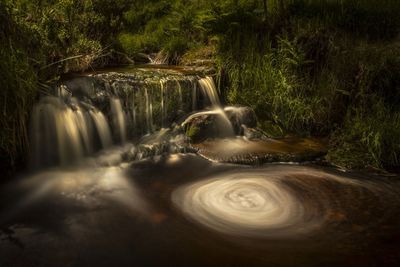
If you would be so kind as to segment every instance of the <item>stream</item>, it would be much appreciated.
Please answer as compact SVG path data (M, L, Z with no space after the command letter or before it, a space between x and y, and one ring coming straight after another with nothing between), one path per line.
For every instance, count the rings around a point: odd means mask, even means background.
M180 67L145 66L140 67L99 71L62 79L53 91L42 96L32 112L30 170L0 188L0 266L398 266L400 259L400 178L342 170L318 164L324 148L318 140L289 137L276 140L262 134L256 128L252 116L245 107L223 107L213 77ZM189 129L195 129L199 142L192 142L188 136ZM204 124L208 127L205 134L201 131Z

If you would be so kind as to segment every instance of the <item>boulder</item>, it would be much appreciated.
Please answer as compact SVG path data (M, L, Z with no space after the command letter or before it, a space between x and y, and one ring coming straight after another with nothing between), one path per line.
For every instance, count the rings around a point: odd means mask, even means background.
M246 128L256 127L257 121L254 110L248 107L241 107L233 106L231 107L227 107L223 110L221 109L209 110L203 111L189 115L187 119L182 123L186 136L189 137L192 142L197 143L208 139L230 137L237 135L243 135Z
M243 135L243 130L244 126L247 128L255 128L257 125L257 118L255 113L253 109L249 107L239 106L229 106L224 108L224 110L228 118L231 122L233 128L236 135Z
M211 113L203 112L205 113L194 114L194 116L190 116L182 125L184 129L186 136L190 138L191 142L197 143L212 138L219 138L233 136L232 130L226 129L231 127L228 122L224 121L220 114L215 113Z

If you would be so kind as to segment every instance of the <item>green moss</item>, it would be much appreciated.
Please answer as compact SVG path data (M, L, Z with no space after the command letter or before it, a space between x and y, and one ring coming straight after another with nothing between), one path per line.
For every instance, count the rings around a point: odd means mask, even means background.
M185 129L185 133L188 138L193 139L195 138L200 131L200 128L194 125L191 125Z

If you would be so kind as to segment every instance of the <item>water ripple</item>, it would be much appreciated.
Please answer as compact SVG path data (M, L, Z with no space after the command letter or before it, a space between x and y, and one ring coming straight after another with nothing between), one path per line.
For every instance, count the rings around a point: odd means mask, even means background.
M292 167L287 166L280 168L274 168L268 167L250 170L246 169L217 175L209 179L181 186L172 193L173 204L180 209L186 217L209 228L219 232L232 235L254 237L270 237L274 238L293 237L314 232L324 226L337 224L344 220L352 220L355 224L358 218L351 218L352 210L361 208L362 202L366 204L370 202L382 207L385 199L382 195L387 196L389 191L386 187L372 182L346 178L308 167Z

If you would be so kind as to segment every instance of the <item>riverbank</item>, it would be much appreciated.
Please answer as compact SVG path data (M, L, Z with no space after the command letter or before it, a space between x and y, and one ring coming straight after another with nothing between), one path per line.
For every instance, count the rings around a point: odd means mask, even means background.
M329 1L266 1L267 5L263 5L263 1L226 1L217 4L204 0L188 5L179 0L173 1L137 2L134 7L129 1L120 1L118 5L109 5L101 1L80 2L74 0L35 4L8 0L0 4L0 21L3 28L0 41L6 45L1 48L0 75L4 85L0 93L3 110L0 115L0 150L5 166L11 166L13 161L25 162L29 151L29 117L40 92L46 92L62 74L116 64L137 62L147 60L157 62L214 65L216 70L218 87L225 103L251 106L256 112L259 119L259 127L265 131L287 132L301 136L320 136L329 138L328 160L343 167L353 169L396 169L399 165L400 138L399 91L398 75L400 71L399 18L400 7L395 0L361 2L350 0L333 3Z

